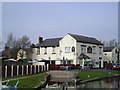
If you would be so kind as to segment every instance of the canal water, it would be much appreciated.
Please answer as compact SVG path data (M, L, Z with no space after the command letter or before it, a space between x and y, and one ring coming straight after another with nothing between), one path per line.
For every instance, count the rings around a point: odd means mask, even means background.
M113 78L101 80L90 82L89 82L83 84L79 84L77 88L120 88L120 77L116 77L118 78Z
M119 90L120 90L120 77L116 77L118 78L112 78L101 80L89 82L85 82L87 83L77 85L73 82L63 82L51 81L45 86L47 87L42 90L44 90L48 89L53 90L73 90L78 89L79 90L81 88L119 88Z

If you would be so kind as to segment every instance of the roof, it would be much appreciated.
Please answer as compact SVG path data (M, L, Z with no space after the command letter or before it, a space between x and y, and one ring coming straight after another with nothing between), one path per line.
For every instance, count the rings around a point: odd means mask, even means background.
M103 52L108 52L112 51L115 47L111 46L112 47L103 47Z
M76 40L77 40L77 42L90 43L92 44L103 45L101 42L96 39L91 37L81 36L82 35L68 34L71 36Z
M90 57L82 53L81 53L78 58L81 59L90 59Z
M51 39L47 39L43 41L40 45L42 47L46 47L55 46L59 46L59 40L63 39L61 38L53 38Z
M22 50L24 50L28 53L32 53L32 48L25 48Z
M103 45L101 42L96 39L91 37L81 36L82 35L68 34L71 36L76 40L78 41L76 42L90 43L92 44ZM50 39L45 39L40 45L39 43L33 47L35 48L39 48L39 46L44 47L50 47L59 46L59 40L63 39L61 38L52 38Z

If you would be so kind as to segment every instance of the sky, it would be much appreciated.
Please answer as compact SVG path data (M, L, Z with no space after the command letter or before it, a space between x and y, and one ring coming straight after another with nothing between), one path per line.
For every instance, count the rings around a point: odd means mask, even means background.
M114 39L118 39L118 3L116 2L3 2L2 5L2 39L4 43L7 41L7 37L9 33L13 33L13 34L16 38L20 38L24 35L26 35L30 37L31 42L35 44L38 43L38 37L41 36L44 38L42 39L63 37L68 33L86 36L91 37L93 37L99 40L106 41L108 41Z

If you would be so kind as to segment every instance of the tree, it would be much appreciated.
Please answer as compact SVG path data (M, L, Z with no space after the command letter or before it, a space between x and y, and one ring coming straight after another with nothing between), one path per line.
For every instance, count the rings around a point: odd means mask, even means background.
M23 48L30 47L31 43L31 40L30 42L29 37L25 35L26 36L24 36L19 40L20 42L20 44Z
M109 46L117 46L118 43L117 43L116 39L111 40L109 42Z
M3 49L3 43L0 37L0 53Z
M102 41L101 39L101 41L104 45L105 47L118 46L118 41L117 43L116 39L112 39L114 40L106 41Z
M7 42L5 44L6 48L7 47L13 48L14 44L14 40L13 33L11 33L8 35Z
M25 48L29 47L31 45L31 41L30 41L28 36L25 35L18 39L15 39L17 38L13 36L13 33L10 33L8 36L7 42L5 44L6 47L14 48L18 48L22 47Z

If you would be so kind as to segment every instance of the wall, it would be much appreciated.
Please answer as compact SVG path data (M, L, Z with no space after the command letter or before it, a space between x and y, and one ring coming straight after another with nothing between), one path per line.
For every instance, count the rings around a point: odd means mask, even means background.
M100 61L99 57L103 57L102 54L103 53L99 54L99 47L102 47L102 52L103 50L103 46L101 45L92 44L86 43L77 42L77 52L76 53L78 54L77 58L81 53L81 45L86 45L86 51L85 55L89 56L92 60L94 60L98 62ZM87 47L89 46L93 47L91 46L96 46L96 53L87 53ZM103 59L101 59L101 65L103 68ZM79 59L77 59L77 63L79 64ZM94 65L97 67L99 67L99 65Z
M63 61L63 56L65 60L71 60L71 63L76 64L76 40L68 34L64 36L64 38L60 40L60 49L61 53L60 56ZM70 47L70 53L65 53L65 47ZM75 52L72 52L71 50L74 45L75 49Z
M116 48L117 50L116 46L112 51L108 52L103 52L103 61L107 61L109 64L109 60L110 62L114 61L114 63L116 63L118 58L117 57L118 53L116 53ZM108 55L105 55L106 54Z

